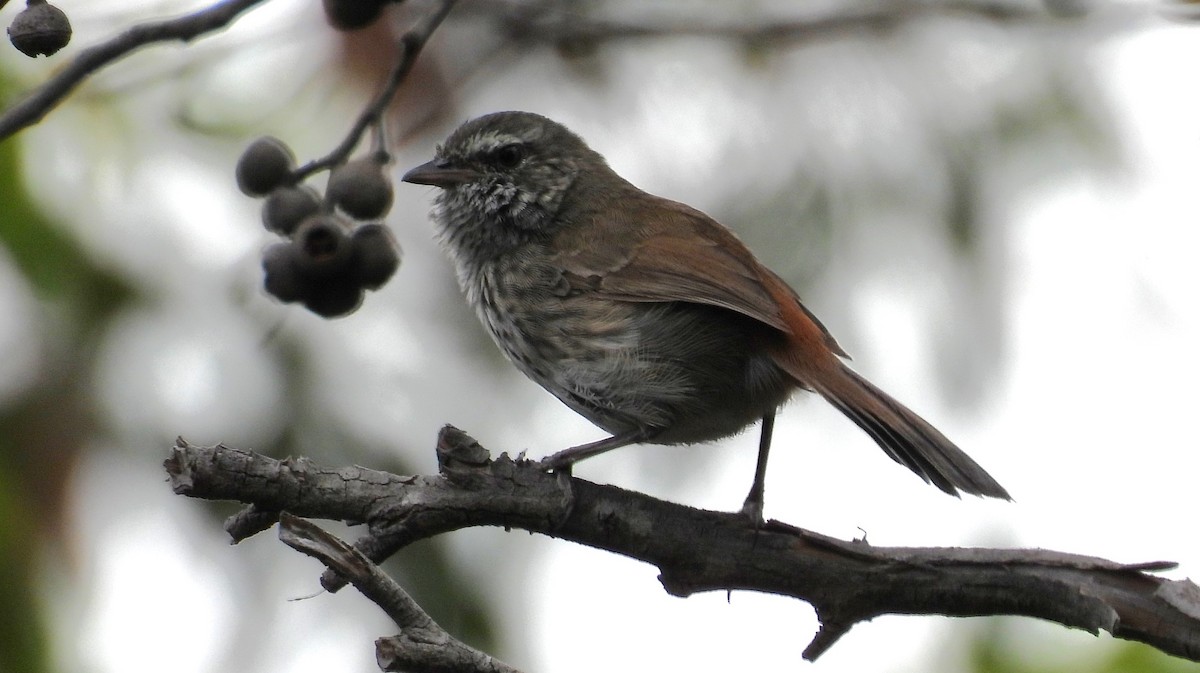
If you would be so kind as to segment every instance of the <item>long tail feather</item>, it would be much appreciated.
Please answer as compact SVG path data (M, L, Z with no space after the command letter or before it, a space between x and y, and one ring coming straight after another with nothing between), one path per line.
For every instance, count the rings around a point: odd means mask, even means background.
M839 362L817 381L807 380L812 387L874 439L889 456L947 493L957 496L959 492L1010 500L1008 492L978 464L935 428L915 413Z

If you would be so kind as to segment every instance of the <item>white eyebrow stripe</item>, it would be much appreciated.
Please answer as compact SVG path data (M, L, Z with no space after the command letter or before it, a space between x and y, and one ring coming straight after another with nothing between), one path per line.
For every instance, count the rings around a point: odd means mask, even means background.
M490 152L502 146L519 142L519 139L509 134L492 131L478 134L469 139L465 147L466 152L468 156Z
M522 135L516 135L511 133L492 130L479 133L471 137L466 144L464 149L468 157L488 153L505 145L530 143L543 135L541 128L530 128Z

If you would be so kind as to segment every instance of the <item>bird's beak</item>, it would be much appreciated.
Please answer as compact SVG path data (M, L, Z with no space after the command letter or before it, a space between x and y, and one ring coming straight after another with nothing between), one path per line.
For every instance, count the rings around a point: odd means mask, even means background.
M454 167L443 159L434 159L410 170L401 178L403 182L426 185L430 185L442 188L451 188L476 179L479 175L475 170Z

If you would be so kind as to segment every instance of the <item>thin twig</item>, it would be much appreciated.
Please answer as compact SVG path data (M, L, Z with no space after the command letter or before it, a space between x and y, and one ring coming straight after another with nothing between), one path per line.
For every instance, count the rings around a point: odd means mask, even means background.
M293 172L293 180L299 181L316 172L344 163L360 142L363 134L370 128L380 124L382 118L425 44L453 7L457 0L442 0L438 7L424 16L399 39L396 61L385 83L375 98L362 112L341 143L326 156L308 163Z
M377 641L377 658L383 670L419 670L434 673L447 672L470 673L519 673L515 669L454 638L434 621L398 583L355 549L307 520L285 513L280 516L279 538L288 546L316 559L349 581L365 596L380 607L401 629L400 635Z
M0 141L40 121L62 100L87 78L109 64L141 48L155 43L175 40L187 42L203 35L226 27L241 14L265 0L225 0L205 9L181 17L136 25L106 42L85 49L67 66L0 115Z

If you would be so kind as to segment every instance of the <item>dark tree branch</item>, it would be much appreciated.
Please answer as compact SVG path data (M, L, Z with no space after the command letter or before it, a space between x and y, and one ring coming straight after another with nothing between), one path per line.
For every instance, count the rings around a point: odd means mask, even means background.
M996 23L1027 23L1050 19L1051 15L1044 10L1024 3L945 0L938 2L900 0L873 6L840 9L825 15L815 14L793 19L775 17L764 20L737 22L704 20L696 17L676 17L671 19L622 21L591 17L567 10L555 3L512 7L498 17L507 35L520 42L560 44L660 38L666 36L700 36L733 39L759 44L790 44L816 38L866 31L874 32L892 30L907 22L921 17L958 16L975 18Z
M320 561L346 579L370 600L380 606L401 629L399 636L377 640L377 660L382 671L419 670L431 673L474 671L485 673L518 673L514 669L455 639L444 630L389 576L359 552L307 520L285 513L280 516L280 539L289 546Z
M1044 25L1063 18L1063 12L1076 17L1088 13L1088 9L1054 11L1052 4L1040 5L1002 0L983 2L975 0L897 0L890 2L840 8L827 13L813 12L793 18L779 16L752 18L743 21L709 20L694 16L617 20L595 17L556 2L509 5L496 15L499 26L512 41L525 44L549 44L573 50L607 42L652 39L670 36L693 36L723 38L766 47L785 47L810 40L866 33L887 33L915 20L950 17L979 20L999 25ZM1145 9L1105 6L1102 13L1109 24L1127 29L1131 22L1154 15ZM483 3L469 8L477 13L496 14L495 3Z
M447 427L439 437L439 475L399 476L358 467L327 468L303 459L278 460L229 447L193 447L180 440L165 464L176 493L205 499L238 501L252 505L253 515L231 518L226 527L237 540L262 529L264 512L285 511L298 516L367 523L369 535L357 545L385 555L410 542L469 526L519 528L629 556L658 566L663 587L672 595L685 596L702 591L752 590L795 597L812 603L823 626L803 655L814 660L856 623L884 614L1019 615L1043 618L1095 633L1102 629L1122 638L1144 642L1177 656L1200 661L1200 588L1188 580L1171 580L1147 574L1175 566L1165 562L1123 564L1097 558L1044 550L957 548L890 548L840 540L772 521L755 530L742 515L693 509L613 487L539 471L534 463L502 456L495 459L463 432Z
M345 162L361 140L363 134L373 126L380 126L382 117L403 83L425 44L452 9L457 0L441 0L437 8L426 14L399 39L396 60L386 82L374 99L362 112L341 144L324 157L309 163L294 172L293 179L298 181L318 171L330 168Z
M27 127L39 122L63 99L88 77L107 65L141 48L158 42L173 41L188 42L200 36L226 27L241 14L264 0L225 0L198 12L172 19L136 25L106 42L85 49L67 66L0 115L0 141Z

